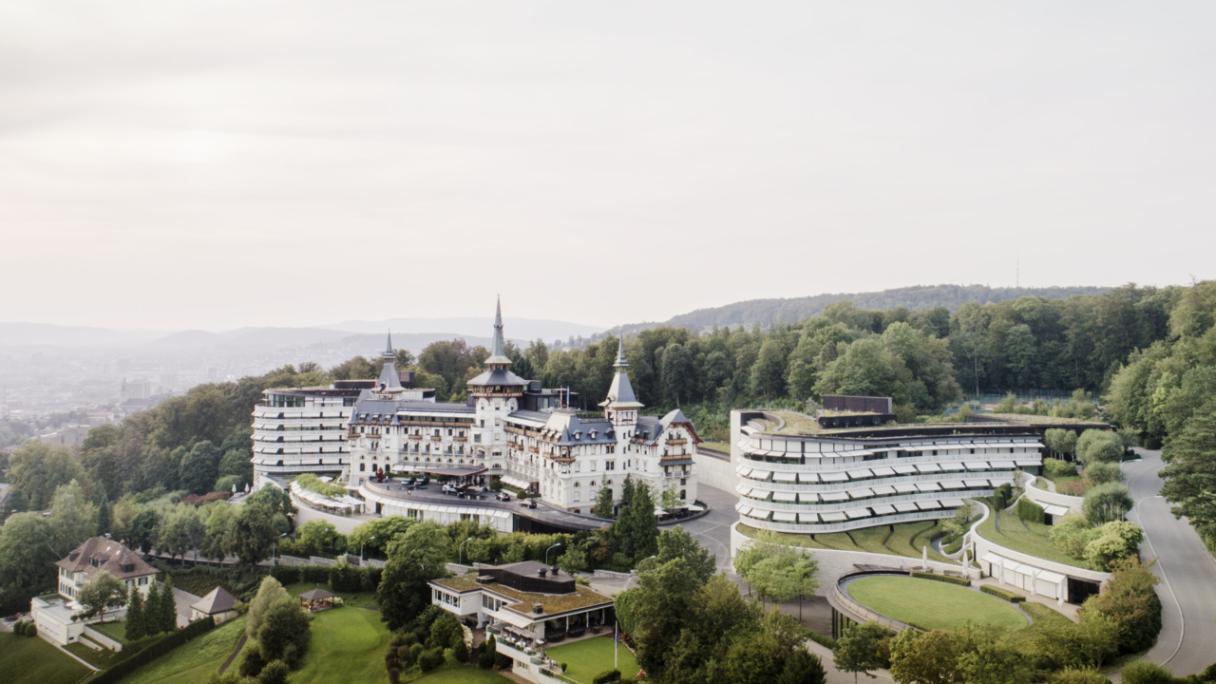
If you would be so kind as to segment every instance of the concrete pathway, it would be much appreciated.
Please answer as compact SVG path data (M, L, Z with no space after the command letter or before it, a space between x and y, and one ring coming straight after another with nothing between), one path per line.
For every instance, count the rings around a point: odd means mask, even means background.
M1156 589L1163 606L1163 626L1157 642L1145 655L1145 659L1162 664L1176 675L1195 674L1216 661L1216 562L1188 521L1173 516L1170 505L1160 494L1162 483L1158 473L1163 466L1160 450L1136 449L1143 458L1122 464L1125 479L1135 504L1127 519L1143 527L1146 538L1140 553L1146 561L1156 561L1152 570L1161 580Z

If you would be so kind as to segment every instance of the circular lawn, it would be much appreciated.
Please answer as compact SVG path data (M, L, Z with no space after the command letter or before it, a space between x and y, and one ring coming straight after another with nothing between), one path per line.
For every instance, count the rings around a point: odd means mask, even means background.
M966 587L944 582L899 575L875 575L856 579L846 583L845 590L854 601L871 610L889 618L925 629L946 629L960 627L968 623L993 626L1004 629L1012 629L1025 626L1028 622L1024 614L1011 603Z

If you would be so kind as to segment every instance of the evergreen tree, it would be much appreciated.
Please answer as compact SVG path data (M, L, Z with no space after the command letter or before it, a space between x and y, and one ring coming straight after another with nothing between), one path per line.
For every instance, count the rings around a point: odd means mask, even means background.
M592 514L604 518L609 518L613 517L613 493L611 487L605 486L598 493L596 502L592 510Z
M175 597L171 578L166 577L161 589L160 603L158 613L158 623L159 631L170 632L176 630L177 616Z
M161 600L161 582L154 581L149 589L146 597L143 601L142 610L142 620L143 624L142 631L144 635L148 636L156 634L160 632L159 616Z
M112 506L107 496L103 494L102 499L99 505L97 527L97 535L103 536L111 532L112 522Z
M145 610L143 597L137 586L132 588L128 604L125 628L125 636L128 641L134 641L142 638L148 634L145 623Z

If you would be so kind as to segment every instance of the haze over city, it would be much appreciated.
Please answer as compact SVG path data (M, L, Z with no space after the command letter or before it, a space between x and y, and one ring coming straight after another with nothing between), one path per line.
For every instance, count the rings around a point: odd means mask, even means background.
M727 3L352 3L154 1L119 4L11 2L0 8L0 233L0 320L165 330L320 324L352 319L489 315L497 291L511 317L567 320L603 328L756 297L787 297L945 282L1001 286L1181 284L1213 276L1210 204L1216 148L1212 3L1037 3L765 4L756 8ZM302 287L308 297L286 307L267 303Z

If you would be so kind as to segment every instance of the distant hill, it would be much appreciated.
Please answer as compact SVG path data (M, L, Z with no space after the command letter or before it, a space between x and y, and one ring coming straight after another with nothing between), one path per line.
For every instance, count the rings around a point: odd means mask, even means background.
M768 327L778 324L791 324L810 318L836 302L850 301L860 309L883 310L904 307L912 310L944 307L952 311L964 304L997 302L1026 297L1039 297L1055 300L1076 296L1101 294L1113 288L1105 287L995 288L979 285L931 285L909 287L862 293L823 294L804 297L747 300L718 307L701 309L675 316L665 322L649 322L624 325L607 332L614 333L623 332L628 333L658 327L683 327L697 332L719 327L754 326Z

